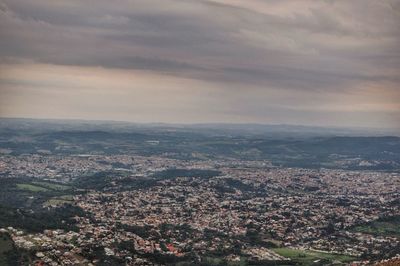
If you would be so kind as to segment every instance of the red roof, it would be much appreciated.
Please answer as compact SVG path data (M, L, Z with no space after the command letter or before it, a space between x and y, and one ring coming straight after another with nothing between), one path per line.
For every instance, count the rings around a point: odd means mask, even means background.
M171 252L175 252L176 250L173 245L174 244L167 244L166 246L169 251Z

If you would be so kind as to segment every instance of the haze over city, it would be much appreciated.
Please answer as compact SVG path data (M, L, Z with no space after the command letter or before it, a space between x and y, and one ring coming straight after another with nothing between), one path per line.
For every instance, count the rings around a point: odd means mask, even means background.
M400 124L400 26L400 1L379 1L289 1L227 0L190 1L169 0L157 1L49 1L0 0L0 117L11 117L113 120L138 122L195 123L241 123L296 124L326 126L399 128Z

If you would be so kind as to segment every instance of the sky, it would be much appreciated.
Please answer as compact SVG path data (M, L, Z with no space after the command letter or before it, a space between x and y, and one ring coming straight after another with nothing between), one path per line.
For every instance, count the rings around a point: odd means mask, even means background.
M0 0L0 117L13 117L108 120L140 122L189 123L253 123L356 127L400 128L400 0L355 0L349 1L319 0L141 0L72 0L64 1L42 0Z

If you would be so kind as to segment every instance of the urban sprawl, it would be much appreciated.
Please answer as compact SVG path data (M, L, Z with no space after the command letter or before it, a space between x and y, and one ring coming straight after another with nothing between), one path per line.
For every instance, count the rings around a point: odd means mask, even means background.
M388 217L397 217L400 213L400 174L382 172L323 169L310 169L273 167L268 161L247 161L231 159L189 161L152 156L116 155L110 156L98 155L60 156L43 154L15 156L3 155L0 159L0 177L6 179L32 178L40 188L47 189L43 184L53 184L68 187L97 173L105 173L101 182L92 186L73 188L73 193L46 201L42 207L50 209L69 204L81 208L87 215L73 217L78 230L50 229L34 233L10 226L1 229L2 233L8 233L17 247L34 253L36 265L96 265L100 259L93 254L99 252L104 256L126 265L159 265L189 261L200 263L212 254L216 254L227 263L240 263L245 257L248 262L262 262L275 261L289 266L292 259L279 252L285 249L342 255L352 259L342 263L358 265L374 263L374 255L383 254L399 248L399 235L377 235L355 229L359 226Z

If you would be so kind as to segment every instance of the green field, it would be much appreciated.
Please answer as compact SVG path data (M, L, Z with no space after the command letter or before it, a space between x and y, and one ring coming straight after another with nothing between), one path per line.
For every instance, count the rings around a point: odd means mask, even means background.
M16 184L17 188L23 190L25 190L33 192L45 192L49 190L45 188L40 186L32 185L33 184L18 183L20 184Z
M62 195L64 196L56 197L52 198L46 201L43 205L46 206L57 206L62 205L67 203L71 203L73 200L73 196L71 195Z
M385 236L400 237L400 216L394 216L396 217L392 217L375 221L369 223L364 225L360 225L353 228L352 231L358 232L375 235L381 236Z
M22 190L26 190L32 192L45 192L50 190L53 191L63 191L67 190L71 188L70 186L53 183L48 182L44 182L40 181L41 182L23 183L16 184L17 188Z
M48 189L55 190L67 190L71 188L70 186L66 185L59 184L47 182L33 182L34 185L40 186Z
M334 254L320 252L305 250L300 250L288 248L275 248L271 249L282 256L289 258L293 261L298 263L301 265L318 265L317 261L321 260L332 261L338 261L346 263L356 260L356 258L351 256Z

